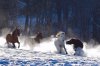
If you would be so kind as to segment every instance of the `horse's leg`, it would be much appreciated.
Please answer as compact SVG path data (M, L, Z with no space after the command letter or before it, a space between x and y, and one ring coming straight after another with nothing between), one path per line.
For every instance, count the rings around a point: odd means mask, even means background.
M18 42L19 46L18 44L18 49L20 46L20 42Z
M18 44L18 49L20 47L20 43L18 39L18 37L16 41L19 45Z
M7 40L6 44L7 42L7 46L9 49L9 42Z
M12 45L13 43L13 48L16 48L15 44L13 42Z
M68 54L66 49L64 45L63 49L64 48L66 54Z
M63 46L59 45L59 53L62 53L62 47Z
M59 53L63 52L61 50L61 46L60 49Z

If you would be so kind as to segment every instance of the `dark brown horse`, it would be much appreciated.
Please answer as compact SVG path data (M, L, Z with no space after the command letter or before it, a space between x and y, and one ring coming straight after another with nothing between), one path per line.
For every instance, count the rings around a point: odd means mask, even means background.
M84 46L81 40L77 39L71 39L65 43L70 45L73 44L73 48L75 52L74 55L81 56L86 56L83 49Z
M6 39L7 44L12 43L14 49L15 47L16 49L15 44L16 43L18 43L19 44L18 49L20 47L20 43L18 39L18 36L20 36L20 31L17 27L12 33L13 34L7 34Z
M38 43L40 43L40 40L43 39L43 36L41 32L38 32L35 38L33 39Z
M68 41L67 40L66 44L71 44L69 45L73 44L74 46L74 47L75 52L78 47L79 47L83 49L83 45L82 41L81 41L78 39L72 39Z

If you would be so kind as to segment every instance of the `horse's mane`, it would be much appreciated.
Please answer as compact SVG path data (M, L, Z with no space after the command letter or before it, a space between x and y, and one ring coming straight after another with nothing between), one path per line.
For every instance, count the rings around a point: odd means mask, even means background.
M61 31L57 33L56 36L57 37L61 34L65 32Z
M17 27L12 33L13 36L18 34L15 33L19 32L19 30Z

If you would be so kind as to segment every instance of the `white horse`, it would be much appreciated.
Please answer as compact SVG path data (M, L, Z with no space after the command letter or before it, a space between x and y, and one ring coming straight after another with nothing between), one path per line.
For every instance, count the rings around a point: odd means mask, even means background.
M63 51L64 50L66 54L67 54L67 53L64 42L65 38L65 32L60 31L60 33L59 31L56 35L56 40L54 42L56 48L58 52L58 53L62 53Z

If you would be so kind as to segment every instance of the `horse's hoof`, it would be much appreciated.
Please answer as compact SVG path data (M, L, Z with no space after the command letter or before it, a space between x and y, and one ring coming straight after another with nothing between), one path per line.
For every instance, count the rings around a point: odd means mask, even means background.
M66 54L68 54L67 52Z

